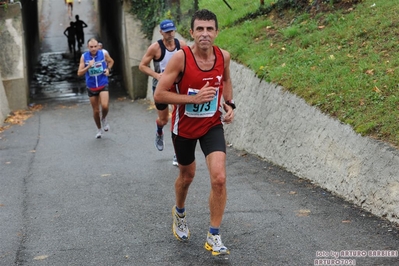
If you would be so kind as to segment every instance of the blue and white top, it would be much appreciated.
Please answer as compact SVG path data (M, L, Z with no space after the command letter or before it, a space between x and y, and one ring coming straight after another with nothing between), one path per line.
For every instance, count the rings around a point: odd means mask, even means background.
M89 68L85 75L87 87L92 90L98 90L104 88L107 84L108 86L108 78L104 73L107 67L107 64L105 60L105 56L103 51L102 50L98 50L95 56L92 56L90 52L88 51L86 52L82 55L84 60L85 66L86 67L89 63L90 61L94 59L95 63L94 63L93 67Z

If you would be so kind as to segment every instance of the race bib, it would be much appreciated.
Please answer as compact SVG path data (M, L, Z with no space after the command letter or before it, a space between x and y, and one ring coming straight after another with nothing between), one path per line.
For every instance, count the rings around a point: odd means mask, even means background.
M96 64L92 67L88 69L89 76L96 76L100 75L104 73L104 69L102 63L94 63Z
M217 107L219 90L218 88L212 101L206 103L200 104L186 104L185 107L185 114L189 117L197 118L208 117L212 117L215 113L217 111ZM189 88L188 91L188 95L196 95L199 91L200 90Z

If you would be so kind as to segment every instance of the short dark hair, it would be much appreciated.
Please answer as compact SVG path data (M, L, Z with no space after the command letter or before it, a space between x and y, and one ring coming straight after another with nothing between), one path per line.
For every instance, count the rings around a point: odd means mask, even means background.
M212 12L206 9L202 9L197 11L193 14L191 21L191 28L193 31L194 25L194 21L196 20L200 20L207 21L214 20L215 22L215 26L217 31L218 29L218 23L217 16Z
M98 43L98 40L96 38L92 37L87 41L87 44L89 44L89 42L93 41L97 41Z

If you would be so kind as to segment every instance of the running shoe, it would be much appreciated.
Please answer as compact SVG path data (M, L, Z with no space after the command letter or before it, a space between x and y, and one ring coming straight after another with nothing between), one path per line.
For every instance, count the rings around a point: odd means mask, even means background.
M220 235L213 235L208 232L207 237L207 239L205 243L204 248L209 251L212 251L212 255L216 256L221 255L226 255L230 254L230 252L227 247L224 246L222 242L221 237Z
M159 135L158 132L156 132L155 143L156 148L160 151L162 151L164 148L164 134Z
M110 128L108 122L107 123L107 118L104 118L100 121L102 121L102 125L105 132L109 131Z
M99 128L95 137L97 139L101 138L102 134L102 130L100 129Z
M186 215L186 213L185 212L183 217L181 217L179 216L176 210L176 206L173 206L172 211L173 222L172 229L174 235L178 240L182 241L186 241L188 240L190 236L190 232L187 226Z
M177 155L174 155L172 163L174 166L178 166L178 162L176 156Z

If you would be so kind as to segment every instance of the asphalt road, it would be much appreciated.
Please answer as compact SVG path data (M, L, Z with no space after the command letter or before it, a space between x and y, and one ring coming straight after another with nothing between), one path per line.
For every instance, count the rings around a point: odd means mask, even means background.
M96 131L90 106L82 94L68 101L56 99L41 102L43 109L36 111L21 125L13 125L0 134L0 265L56 265L102 265L300 265L342 265L399 265L398 252L399 240L397 226L364 211L268 162L233 148L235 143L227 150L228 200L222 227L223 242L231 249L229 258L216 258L203 248L209 224L208 196L210 185L203 154L197 149L197 174L189 192L186 206L189 226L192 234L189 242L183 243L176 240L171 231L171 209L174 204L174 182L179 169L172 165L173 150L169 134L166 129L166 149L160 153L154 146L156 112L150 103L143 100L133 101L126 96L116 79L112 79L109 121L111 129L100 139L94 139Z
M228 259L215 259L203 246L209 223L209 215L207 199L209 194L209 180L203 156L198 149L197 156L198 164L196 178L192 185L187 201L188 220L192 235L189 243L181 243L174 238L171 231L171 208L174 203L174 180L179 170L172 165L173 149L167 132L165 151L159 152L154 146L155 112L149 103L142 101L133 101L119 96L111 99L109 119L111 130L100 139L93 138L96 132L89 103L47 103L22 125L13 125L1 134L0 145L0 265L228 265L313 265L318 256L330 256L331 251L359 250L368 252L374 250L394 250L395 258L353 257L345 258L356 261L356 265L399 265L397 254L399 239L395 226L355 207L268 162L229 147L227 160L228 184L228 201L222 228L223 241L232 251Z

